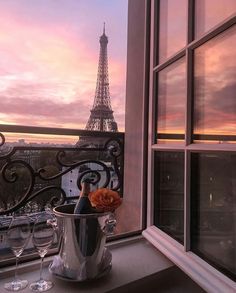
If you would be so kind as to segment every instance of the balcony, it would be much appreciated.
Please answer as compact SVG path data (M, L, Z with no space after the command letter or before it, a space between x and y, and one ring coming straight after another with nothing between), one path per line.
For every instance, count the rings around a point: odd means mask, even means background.
M21 139L17 142L8 142L5 138L4 134L0 133L1 141L1 154L0 158L1 164L2 185L0 215L7 215L14 212L39 212L48 205L63 204L69 201L78 199L82 179L87 173L94 177L92 184L93 189L105 187L117 190L122 194L123 192L123 168L124 154L123 150L124 138L124 133L112 133L80 130L46 129L31 128L15 126L6 126L8 132L10 131L26 133L33 135L40 132L52 137L56 134L58 140L62 136L61 143L46 143L42 141L32 143L28 143ZM76 134L78 137L76 144L72 143L63 144L63 135L71 136ZM3 196L6 192L8 194L7 198Z
M33 222L38 213L46 209L51 209L56 206L77 201L81 188L81 181L85 175L89 175L92 179L91 186L92 190L99 188L108 188L118 191L122 196L123 190L123 176L124 154L123 150L124 142L124 133L114 133L79 130L45 129L6 126L7 131L13 133L17 132L20 137L24 136L24 133L34 135L38 133L52 137L57 134L57 139L61 139L62 143L46 143L41 136L40 141L28 143L21 139L16 142L8 142L3 133L0 134L1 140L0 158L1 174L0 219L1 241L0 248L1 260L4 261L12 255L6 245L6 232L10 221L8 216L26 214L31 218ZM76 143L63 143L63 137L68 136L77 135L77 139ZM32 245L25 253L26 255L32 252ZM122 227L117 226L119 230L122 231Z

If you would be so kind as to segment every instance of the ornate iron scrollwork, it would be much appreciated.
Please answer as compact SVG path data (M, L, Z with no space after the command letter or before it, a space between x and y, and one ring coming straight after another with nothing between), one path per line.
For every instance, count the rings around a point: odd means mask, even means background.
M63 175L67 174L73 170L81 170L78 172L77 185L78 189L81 190L81 182L84 176L90 173L92 176L91 184L101 187L108 187L111 180L111 167L112 165L112 172L116 174L117 182L111 189L118 190L122 195L123 177L123 141L119 137L115 138L108 138L103 147L81 147L71 148L45 147L15 146L0 155L1 170L0 173L0 180L9 187L10 186L20 182L22 176L25 176L24 185L21 189L18 197L17 202L6 208L0 207L0 215L9 214L17 211L28 203L33 201L46 192L54 192L55 194L49 199L49 203L53 206L65 203L66 201L78 198L80 196L68 196L62 186L54 183L55 181L61 179ZM46 151L55 151L55 162L58 167L58 172L54 174L48 174L46 167L34 168L31 163L23 159L21 155L17 155L18 152L22 153L27 152L39 152ZM84 159L85 152L91 153L95 152L100 154L101 159ZM0 146L4 148L5 140L4 135L0 132ZM107 165L103 158L109 159L111 166ZM92 165L98 167L93 169L85 166ZM5 191L2 189L0 192L0 200L1 198L1 192ZM42 186L39 189L36 185ZM82 151L83 156L79 155ZM103 183L100 182L103 177Z

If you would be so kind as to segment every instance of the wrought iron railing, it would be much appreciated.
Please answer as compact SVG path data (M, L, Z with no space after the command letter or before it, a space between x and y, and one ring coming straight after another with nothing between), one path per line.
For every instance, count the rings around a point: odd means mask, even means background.
M90 173L92 178L91 184L97 187L108 187L114 190L118 190L122 196L123 187L124 133L103 132L67 129L47 128L1 125L0 130L0 166L0 215L7 215L22 210L29 204L37 206L38 210L44 209L45 205L55 206L78 198L79 194L69 195L65 188L66 184L64 179L67 175L76 170L76 184L79 191L81 188L81 181L86 174ZM43 146L33 146L29 145L19 146L13 146L8 149L6 148L7 140L3 132L29 133L65 135L78 135L83 143L71 147ZM40 197L44 198L43 204L40 205ZM67 181L71 181L70 177L67 177ZM84 147L86 140L88 143Z

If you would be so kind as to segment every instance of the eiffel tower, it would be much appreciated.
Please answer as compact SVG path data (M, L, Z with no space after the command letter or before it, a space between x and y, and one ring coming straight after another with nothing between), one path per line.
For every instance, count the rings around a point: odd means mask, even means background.
M108 69L107 46L108 42L108 38L105 33L105 24L104 22L103 33L100 39L100 49L98 69L96 89L94 101L90 116L86 125L86 130L107 131L118 132L117 124L114 119L113 112L111 107L109 87Z
M109 87L108 67L107 46L108 42L108 38L105 33L105 24L104 22L103 33L100 37L100 49L97 79L95 95L92 109L90 111L90 116L88 120L85 128L86 130L99 131L103 132L106 131L114 132L118 132L118 127L113 115L113 111L111 105ZM77 145L87 144L91 143L91 140L95 141L95 139L90 137L82 136L77 143ZM96 144L100 144L98 141Z

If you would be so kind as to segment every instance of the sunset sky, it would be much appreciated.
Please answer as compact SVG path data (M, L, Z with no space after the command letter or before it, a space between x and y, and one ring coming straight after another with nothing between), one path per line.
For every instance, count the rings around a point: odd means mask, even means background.
M103 30L103 23L106 22L106 33L109 39L108 48L109 73L111 104L119 131L124 131L127 39L127 20L128 0L7 0L0 2L0 124L10 124L84 129L92 107L95 93L99 53L99 39ZM235 69L236 51L230 49L235 47L236 41L236 25L194 50L194 133L201 134L235 134L235 101ZM177 70L171 65L160 72L159 92L158 133L183 133L185 126L184 110L186 98L186 61ZM187 25L186 16L188 0L170 1L162 0L160 8L160 36L161 40L159 50L160 61L164 61L186 45ZM201 36L232 14L236 7L236 0L222 0L198 0L196 4L196 21L195 25L196 37ZM29 136L23 135L19 138L26 137L29 141ZM13 140L13 136L9 134L9 140ZM182 10L177 9L181 3Z
M106 22L106 33L109 39L108 48L109 75L111 102L115 117L120 131L124 131L125 91L126 69L127 21L127 0L10 0L0 2L0 123L11 124L84 129L90 113L94 98L96 83L99 52L99 39L103 29L103 22Z

